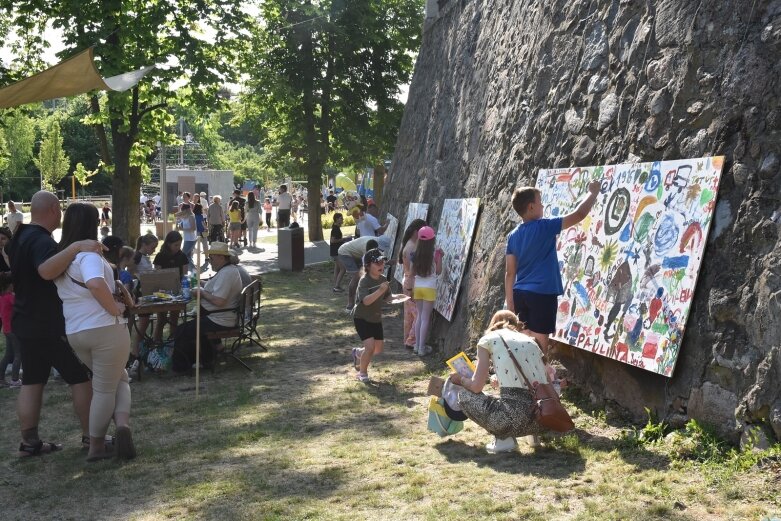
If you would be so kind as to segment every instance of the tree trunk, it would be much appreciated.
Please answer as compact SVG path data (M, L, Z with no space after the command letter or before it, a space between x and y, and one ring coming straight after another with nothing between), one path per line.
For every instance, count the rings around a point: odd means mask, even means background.
M373 174L374 200L377 207L381 209L382 198L384 187L385 176L386 170L383 164L380 164L374 167Z
M308 232L310 241L323 240L323 234L320 205L321 185L321 176L324 165L315 163L307 163L305 167L307 178L308 196Z
M135 248L135 242L140 233L139 201L140 187L140 167L130 168L130 149L132 145L129 135L114 131L113 136L114 160L114 173L112 183L113 201L112 214L112 234L118 236L130 246Z

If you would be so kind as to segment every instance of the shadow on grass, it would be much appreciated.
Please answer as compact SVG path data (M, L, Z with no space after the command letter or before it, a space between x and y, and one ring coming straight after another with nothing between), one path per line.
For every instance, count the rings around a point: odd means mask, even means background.
M470 462L482 467L489 467L498 472L514 474L532 475L549 478L566 478L583 472L585 468L585 459L577 452L561 450L539 449L532 453L515 452L499 454L488 454L483 446L473 446L458 440L450 439L436 445L435 448L451 463L465 463ZM486 440L491 439L487 433Z
M669 468L671 460L667 455L651 451L641 445L635 445L628 441L594 434L588 431L576 428L575 433L582 444L584 444L594 450L602 452L611 452L615 451L623 461L641 470L655 469L662 470Z

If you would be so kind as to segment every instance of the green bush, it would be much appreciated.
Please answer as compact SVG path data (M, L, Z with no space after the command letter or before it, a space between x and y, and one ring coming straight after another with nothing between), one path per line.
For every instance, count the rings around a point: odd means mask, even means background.
M328 212L328 213L321 215L321 220L323 229L331 229L333 225L333 216L335 212ZM352 215L346 214L345 212L341 212L344 218L343 221L342 226L355 226L355 221Z

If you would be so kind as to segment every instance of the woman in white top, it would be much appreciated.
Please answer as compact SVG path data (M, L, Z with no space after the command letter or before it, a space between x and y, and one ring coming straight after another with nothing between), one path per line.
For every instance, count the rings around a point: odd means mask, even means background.
M113 416L116 426L116 456L127 459L136 457L129 425L131 394L125 365L130 351L130 339L126 320L123 316L125 307L114 299L115 283L111 266L99 253L84 252L78 254L62 276L55 280L59 296L62 301L68 341L79 358L92 372L93 397L91 402L89 424L90 444L87 461L95 461L115 456L114 451L107 449L104 439ZM64 249L74 242L86 239L97 240L98 209L89 203L73 203L67 209L64 216L60 249Z
M18 225L23 223L23 214L16 209L14 202L9 200L7 203L8 212L7 215L7 225L10 230L12 234L14 234Z
M549 383L540 348L533 338L520 332L524 326L511 311L504 310L495 313L485 334L478 342L476 370L471 379L455 373L450 375L451 382L465 388L458 393L459 406L467 416L497 438L486 446L488 453L507 452L517 449L516 436L535 436L543 431L532 415L532 394L508 353L508 346L527 379L532 382ZM499 398L483 394L482 390L486 383L491 363L493 363L500 392Z
M176 215L177 223L178 227L182 230L183 242L181 249L186 256L189 262L189 268L194 271L195 267L192 258L192 253L198 238L195 215L192 210L191 205L183 202L180 206L180 211Z
M250 190L245 206L246 223L249 237L249 245L254 248L257 247L257 235L260 222L260 216L261 204L256 198L254 192Z

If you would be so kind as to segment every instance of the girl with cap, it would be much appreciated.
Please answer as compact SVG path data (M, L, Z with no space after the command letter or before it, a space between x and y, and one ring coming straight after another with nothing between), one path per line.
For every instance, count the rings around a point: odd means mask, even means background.
M383 275L386 258L380 249L375 248L367 251L363 257L363 263L365 270L365 275L359 280L354 317L354 325L363 345L363 348L353 348L352 352L353 364L358 372L357 379L364 383L369 383L368 367L374 355L382 353L384 340L382 321L382 307L386 300L392 298L388 282Z
M412 266L415 277L413 295L417 309L417 316L413 327L415 335L415 348L414 352L420 356L426 356L432 352L432 348L425 344L436 297L437 276L441 273L443 253L441 249L435 249L435 230L427 225L418 230L418 240L412 261Z

